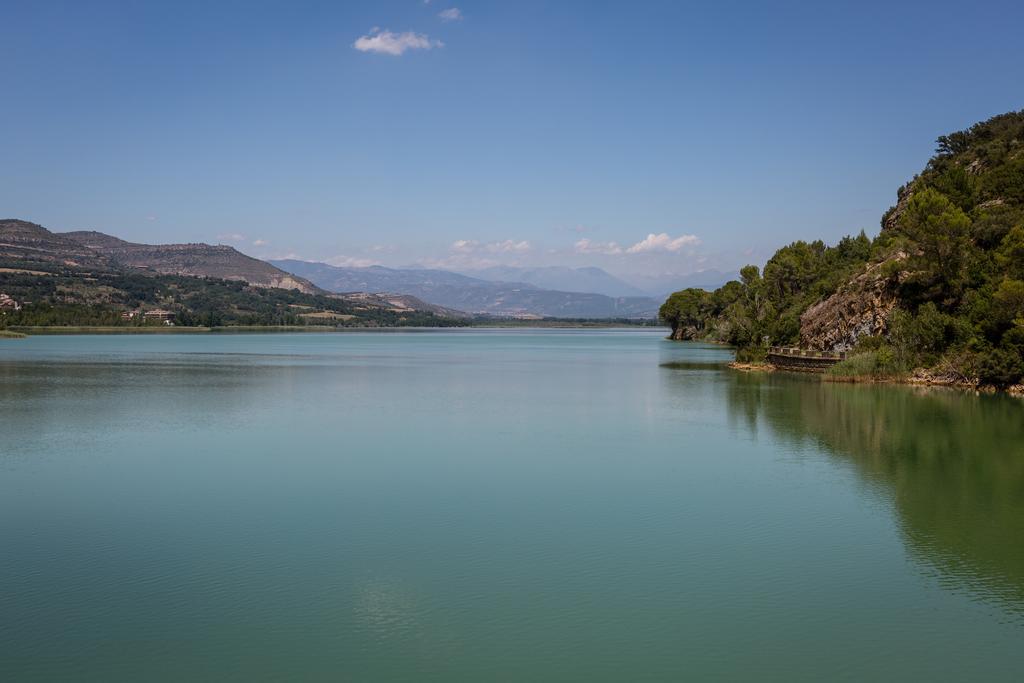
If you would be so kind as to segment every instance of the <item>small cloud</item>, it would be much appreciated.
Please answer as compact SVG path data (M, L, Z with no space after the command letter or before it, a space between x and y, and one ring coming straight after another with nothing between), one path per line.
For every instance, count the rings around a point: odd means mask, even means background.
M374 27L368 34L357 39L353 44L354 49L363 52L370 52L395 56L400 56L408 50L441 48L444 44L439 40L432 40L426 35L413 32L396 33Z
M478 248L479 244L476 240L456 240L451 246L451 251L462 253L470 253L474 251Z
M502 253L523 252L528 251L532 248L528 241L505 240L485 245L488 251L496 253Z
M633 245L626 250L626 253L633 254L648 252L676 252L685 247L690 246L695 246L700 243L700 239L695 235L682 235L673 239L666 233L655 234L651 233L643 240Z
M152 222L153 221L157 221L158 217L154 215L149 215L145 217L145 220Z
M442 21L447 22L458 21L463 19L463 16L460 10L456 7L452 7L441 11L438 16Z
M217 240L221 242L236 243L243 242L247 240L246 235L239 233L226 233L217 235Z
M345 256L339 255L325 261L328 264L339 267L362 268L378 265L380 265L380 262L372 259Z
M576 253L583 254L617 255L623 253L623 249L615 242L596 242L587 238L583 238L574 243L574 249Z
M253 246L258 247L268 246L270 243L269 241L260 238L255 240L252 242Z

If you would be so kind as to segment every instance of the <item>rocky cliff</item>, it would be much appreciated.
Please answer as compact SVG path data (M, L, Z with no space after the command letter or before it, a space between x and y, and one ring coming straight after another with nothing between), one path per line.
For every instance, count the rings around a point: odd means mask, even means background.
M700 340L704 338L704 331L700 330L694 326L680 325L673 328L669 338L676 341L683 341Z
M898 266L907 260L907 253L900 252L883 262L868 264L862 272L840 287L834 294L810 306L800 317L800 345L805 348L823 351L847 351L852 349L858 339L863 336L885 335L889 315L899 302L897 289L903 274Z

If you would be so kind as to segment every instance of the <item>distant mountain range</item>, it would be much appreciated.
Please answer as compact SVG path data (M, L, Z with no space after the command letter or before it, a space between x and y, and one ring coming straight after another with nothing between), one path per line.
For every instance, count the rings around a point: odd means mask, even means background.
M475 271L462 271L468 276L491 281L529 283L539 288L573 292L597 293L612 297L652 297L661 301L670 293L688 288L716 289L735 277L714 269L705 270L681 276L634 276L631 283L617 277L598 267L573 268L560 266L526 267L497 266Z
M635 284L651 295L660 300L674 292L690 288L698 288L713 291L731 280L738 279L738 272L728 274L713 268L680 276L666 275L640 276L634 279Z
M121 270L245 282L256 287L296 290L309 295L344 294L356 304L355 294L360 292L359 305L430 312L447 318L467 314L525 318L544 317L575 318L651 318L656 316L662 299L644 295L644 291L598 268L538 267L494 267L468 274L432 269L370 267L356 268L293 260L263 261L246 255L229 246L197 243L152 245L130 242L95 230L55 233L30 222L11 219L0 221L0 259L31 268L33 263L110 272ZM700 282L681 286L710 286L725 279L717 270L699 274Z
M427 303L407 294L362 292L343 295L327 292L314 284L263 261L244 255L231 247L202 244L148 245L128 242L100 232L87 231L55 233L35 223L16 219L0 219L0 290L17 301L77 308L52 314L35 310L31 315L42 324L54 324L53 320L77 320L85 324L118 319L119 313L136 308L169 308L183 320L221 320L259 324L292 324L287 321L340 321L375 325L436 324L467 317L462 312Z
M427 302L476 314L519 317L612 318L648 318L656 316L660 301L647 296L611 296L600 293L547 289L528 282L493 280L440 270L422 269L395 269L378 266L360 268L331 266L327 264L294 260L276 260L270 262L281 269L305 279L326 290L336 292L364 291L409 294ZM574 275L569 268L489 270L491 276L524 274L540 281L586 281L600 283L602 287L617 287L619 291L630 286L599 269L580 269L586 272Z
M497 266L475 271L464 271L465 275L488 281L527 283L541 289L601 294L611 297L646 297L650 294L614 276L600 268L594 267L573 268L561 266L528 267Z

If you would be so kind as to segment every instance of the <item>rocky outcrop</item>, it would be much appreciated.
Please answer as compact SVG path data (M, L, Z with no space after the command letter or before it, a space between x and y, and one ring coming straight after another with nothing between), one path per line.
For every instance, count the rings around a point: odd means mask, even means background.
M901 217L905 211L909 203L912 193L912 187L913 183L908 183L897 190L897 204L889 209L883 216L881 222L882 230L891 232L895 231Z
M851 350L860 337L880 335L886 332L889 315L898 303L897 288L902 276L895 264L905 262L907 254L899 252L890 258L878 263L869 264L864 271L840 287L835 293L813 305L801 315L800 338L801 347L814 350L839 352Z
M681 326L673 328L669 338L676 341L688 341L702 339L703 333L694 326Z

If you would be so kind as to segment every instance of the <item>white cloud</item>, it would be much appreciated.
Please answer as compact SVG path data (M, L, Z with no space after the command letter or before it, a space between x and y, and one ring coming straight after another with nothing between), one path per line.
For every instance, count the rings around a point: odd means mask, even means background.
M360 37L353 44L354 48L362 52L369 52L399 56L408 50L441 48L444 44L439 40L432 40L427 35L411 32L396 33L374 27L368 34Z
M441 20L445 22L457 21L463 19L463 16L460 10L456 7L452 7L441 11L438 15Z
M478 248L479 244L476 240L456 240L451 246L451 251L461 253L470 253L474 251Z
M247 239L245 235L240 233L226 233L217 235L217 240L221 242L237 243L246 241Z
M260 247L266 246L270 244L269 240L265 240L260 238L261 239L257 239L252 242L253 246Z
M655 234L651 233L643 240L629 247L625 253L634 254L648 252L676 252L687 246L695 246L700 244L700 239L695 235L682 235L673 239L666 233Z
M487 250L494 253L525 252L530 250L531 246L529 242L525 240L521 241L507 240L486 245Z
M596 242L586 238L582 238L575 243L574 248L575 252L581 254L590 254L617 255L622 253L623 249L615 242Z
M159 218L155 215L149 215L144 218L148 221L155 221Z

